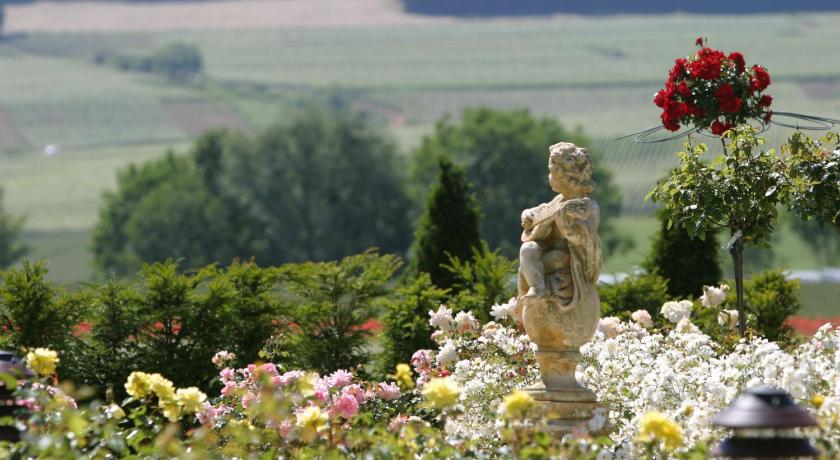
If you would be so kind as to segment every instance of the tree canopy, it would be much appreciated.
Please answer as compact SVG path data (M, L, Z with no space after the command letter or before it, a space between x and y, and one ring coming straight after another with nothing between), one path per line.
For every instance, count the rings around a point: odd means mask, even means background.
M26 246L19 242L19 239L23 223L23 218L13 216L5 211L3 204L3 199L4 191L0 187L0 269L8 266L24 255L27 251Z
M169 152L164 158L131 167L119 174L117 191L107 193L94 234L95 261L102 271L126 274L135 271L142 262L156 262L174 258L184 258L186 266L194 267L214 262L228 263L234 258L258 260L262 264L337 259L375 246L392 253L405 253L410 240L409 202L404 191L394 144L357 115L310 109L286 124L275 126L253 138L237 132L209 132L197 140L191 152L181 157Z
M449 156L466 170L468 179L474 184L479 206L484 217L480 228L491 247L501 247L504 253L510 256L517 254L521 230L520 215L522 210L550 200L553 196L547 180L548 147L558 142L567 141L586 147L592 143L580 130L568 131L552 118L535 118L526 110L504 111L486 108L465 109L462 119L457 124L447 117L438 122L433 133L425 138L414 153L411 171L414 186L413 197L426 196L424 192L434 182L438 159L443 156ZM618 215L621 207L621 198L608 170L598 166L597 152L593 152L594 162L593 179L596 183L595 198L600 204L602 218L600 232L607 254L623 245L609 219Z

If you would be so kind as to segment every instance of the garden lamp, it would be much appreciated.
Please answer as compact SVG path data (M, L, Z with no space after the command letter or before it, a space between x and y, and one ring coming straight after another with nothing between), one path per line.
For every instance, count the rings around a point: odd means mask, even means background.
M32 371L25 367L24 363L16 356L12 352L0 350L0 374L4 377L0 382L0 418L11 417L18 408L14 398L13 389L9 389L6 383L8 381L17 381L34 378L35 374ZM16 442L20 440L20 434L14 426L8 425L0 425L0 441L5 441Z
M794 429L817 426L817 422L809 412L795 404L788 393L780 389L768 386L759 386L746 390L725 409L717 414L712 420L713 425L734 429L734 436L725 439L712 450L711 458L758 458L763 459L814 458L818 457L818 451L807 439L795 436Z

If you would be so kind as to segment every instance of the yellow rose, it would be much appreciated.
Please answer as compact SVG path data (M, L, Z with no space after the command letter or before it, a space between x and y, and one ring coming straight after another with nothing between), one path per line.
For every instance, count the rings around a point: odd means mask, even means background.
M172 382L161 375L161 374L156 373L150 375L151 385L151 389L160 401L170 401L174 399L175 393L175 389Z
M326 427L328 420L327 414L323 413L319 407L315 406L309 406L297 414L296 419L297 417L296 423L299 428L299 431L301 439L306 442L310 442L314 439L318 432L322 431Z
M460 389L456 382L447 376L446 378L432 378L424 387L422 393L423 395L433 407L441 409L454 405L458 400L460 396Z
M27 366L36 373L42 376L52 376L55 372L57 363L60 361L56 352L46 348L37 348L34 350L29 352L26 356Z
M515 390L504 398L502 405L502 410L506 418L522 418L530 411L534 404L534 400L530 394L521 390Z
M175 400L185 413L194 414L201 410L202 404L208 397L196 387L190 387L176 390Z
M404 391L409 390L413 388L415 384L414 383L412 371L408 364L401 363L396 366L396 372L393 376L400 389Z
M144 372L136 371L130 374L124 386L128 394L135 399L140 399L150 394L152 381L150 375Z
M636 440L645 443L653 441L663 443L666 450L672 450L683 445L683 436L680 426L661 413L654 410L643 415L639 423L639 428Z
M178 420L181 416L181 408L175 401L171 400L161 400L158 405L161 410L163 414L168 420L173 422Z
M813 406L817 409L818 409L824 404L825 398L825 397L819 394L816 394L811 397L810 401Z

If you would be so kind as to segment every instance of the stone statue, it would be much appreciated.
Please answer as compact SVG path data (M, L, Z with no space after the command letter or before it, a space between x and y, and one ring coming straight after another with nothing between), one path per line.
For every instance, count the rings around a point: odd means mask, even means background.
M515 315L538 348L536 355L541 370L541 381L526 390L540 403L543 416L550 420L550 429L558 431L567 431L591 418L593 409L598 407L594 393L580 385L575 378L575 370L580 360L579 348L592 338L599 322L600 302L596 288L602 262L601 244L597 233L599 222L599 208L597 202L589 196L595 188L591 179L592 163L588 151L571 143L561 142L550 147L548 167L551 189L558 194L552 201L523 211L518 294Z

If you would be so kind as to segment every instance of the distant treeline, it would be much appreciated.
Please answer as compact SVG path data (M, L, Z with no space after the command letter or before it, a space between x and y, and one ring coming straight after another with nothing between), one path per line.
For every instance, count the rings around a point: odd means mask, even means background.
M836 0L813 0L806 2L795 0L741 0L734 2L730 0L707 0L700 2L693 0L672 0L668 1L656 0L590 0L586 1L574 0L402 0L406 11L412 13L432 15L471 16L502 16L525 15L570 14L599 15L620 14L649 14L683 12L688 13L717 14L738 14L840 10L840 3Z

